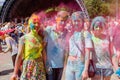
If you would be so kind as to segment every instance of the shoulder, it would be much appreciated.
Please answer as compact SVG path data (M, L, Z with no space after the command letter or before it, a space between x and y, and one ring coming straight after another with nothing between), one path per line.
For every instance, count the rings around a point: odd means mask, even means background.
M23 36L19 39L19 43L24 43L25 41L25 37L29 34L27 34Z
M10 40L10 38L8 37L6 37L5 40Z
M92 39L92 35L91 35L90 31L81 31L82 38L83 37L86 39Z
M6 41L10 41L12 39L10 37L6 37L5 39Z
M47 26L45 29L45 31L48 31L52 29L52 27L51 26Z

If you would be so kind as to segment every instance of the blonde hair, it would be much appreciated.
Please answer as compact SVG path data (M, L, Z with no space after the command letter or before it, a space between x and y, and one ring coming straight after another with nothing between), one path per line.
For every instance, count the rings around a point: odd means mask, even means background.
M33 13L29 19L28 21L28 25L30 25L30 23L32 23L34 19L39 19L39 16L37 14Z

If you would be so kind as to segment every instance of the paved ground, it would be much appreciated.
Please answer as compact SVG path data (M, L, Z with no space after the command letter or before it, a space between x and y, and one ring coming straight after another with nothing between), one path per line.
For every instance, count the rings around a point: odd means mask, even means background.
M5 54L1 53L0 54L0 80L9 80L11 75L12 75L13 69L11 57L11 54L9 52Z

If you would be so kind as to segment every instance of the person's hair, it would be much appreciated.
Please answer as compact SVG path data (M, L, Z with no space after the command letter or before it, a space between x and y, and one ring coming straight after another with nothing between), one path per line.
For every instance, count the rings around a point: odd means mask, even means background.
M35 13L33 13L29 19L28 21L28 25L30 28L30 24L33 23L33 22L35 19L39 21L40 24L40 19L38 15Z
M106 22L105 18L101 16L98 16L96 17L92 20L90 30L94 30L95 28L99 28L97 27L104 29L102 28L106 29Z
M62 19L65 20L68 18L69 14L69 12L65 11L58 11L57 16L58 17L64 18Z
M80 23L78 24L81 24L79 27L83 28L84 24L84 16L83 16L81 11L75 11L77 12L73 12L71 16L72 21L74 22L79 21Z

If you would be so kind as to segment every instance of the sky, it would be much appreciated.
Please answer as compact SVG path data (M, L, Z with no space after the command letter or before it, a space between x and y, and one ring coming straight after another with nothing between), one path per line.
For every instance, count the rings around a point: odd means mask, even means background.
M0 0L0 6L2 6L5 0Z

